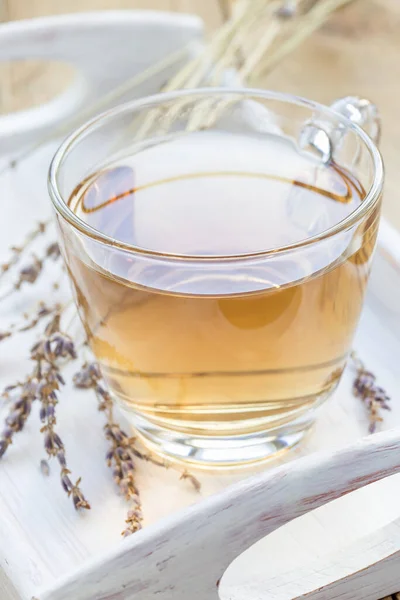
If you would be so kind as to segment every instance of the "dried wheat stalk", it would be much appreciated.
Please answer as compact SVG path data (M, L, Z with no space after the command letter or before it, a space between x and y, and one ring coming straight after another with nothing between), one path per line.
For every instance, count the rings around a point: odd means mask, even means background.
M183 89L192 89L202 85L214 87L224 85L227 71L236 69L238 82L251 84L262 76L269 72L327 20L333 12L355 0L298 0L291 2L276 0L237 0L231 17L223 27L214 34L205 50L191 61L171 79L163 91L168 92ZM155 108L137 125L139 119L133 124L132 131L136 140L141 140L150 133L165 134L172 126L186 105L193 101L189 98L183 98L170 109L167 118L160 108ZM189 119L187 130L192 131L211 126L224 110L236 100L223 100L218 102L208 99L197 105L195 114Z

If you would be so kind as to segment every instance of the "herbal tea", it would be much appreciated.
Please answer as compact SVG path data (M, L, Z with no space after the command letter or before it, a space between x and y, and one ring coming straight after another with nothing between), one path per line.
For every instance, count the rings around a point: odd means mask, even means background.
M202 441L205 454L208 438L228 436L243 440L252 433L284 430L286 423L297 423L301 432L313 419L313 409L334 388L342 372L362 306L377 229L377 211L358 229L301 249L300 244L339 223L362 202L366 194L358 181L333 163L326 167L312 157L298 152L293 142L282 136L205 131L166 138L102 168L78 185L68 204L80 219L116 240L115 253L104 254L99 244L77 251L67 242L65 252L81 315L93 350L113 393L125 409L134 410L134 422L151 441L152 427L160 428L167 441L181 434ZM275 252L279 249L299 244L298 252ZM137 254L121 249L125 243L137 247Z

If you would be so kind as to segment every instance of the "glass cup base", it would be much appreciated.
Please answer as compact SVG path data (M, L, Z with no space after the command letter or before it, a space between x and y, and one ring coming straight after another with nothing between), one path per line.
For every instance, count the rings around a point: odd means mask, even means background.
M199 436L175 431L155 425L140 415L131 413L129 417L137 433L150 451L162 456L170 461L205 469L232 469L251 466L257 463L278 457L301 442L304 437L314 422L314 411L278 429L238 436Z

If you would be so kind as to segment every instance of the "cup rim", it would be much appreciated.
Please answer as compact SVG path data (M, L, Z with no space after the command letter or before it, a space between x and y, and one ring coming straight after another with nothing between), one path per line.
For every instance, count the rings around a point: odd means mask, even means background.
M296 95L251 88L237 88L209 87L155 94L118 105L97 115L76 129L61 143L50 164L48 175L48 191L55 210L75 229L85 236L105 245L129 252L150 257L186 261L219 261L244 260L286 254L321 242L349 229L359 222L373 207L381 196L384 182L384 167L381 154L375 143L363 129L346 117L327 106ZM217 95L241 96L245 99L257 98L293 104L317 111L341 122L346 128L355 132L366 146L372 159L374 167L373 182L360 205L342 220L320 233L284 246L255 252L224 255L198 255L182 254L151 250L115 239L89 225L75 214L64 199L58 185L58 174L62 167L64 160L79 142L102 124L111 121L122 114L188 96L208 96Z

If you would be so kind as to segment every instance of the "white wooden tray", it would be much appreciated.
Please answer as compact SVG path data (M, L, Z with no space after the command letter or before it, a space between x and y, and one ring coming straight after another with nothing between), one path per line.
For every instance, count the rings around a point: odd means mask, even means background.
M392 397L392 412L385 415L382 432L361 441L369 426L364 406L350 393L353 376L350 366L333 398L321 410L317 424L305 444L296 449L284 464L272 463L251 479L249 471L227 475L198 474L203 487L198 494L173 471L137 461L137 482L141 493L145 529L124 540L120 538L126 512L125 502L117 496L105 459L106 445L102 430L102 420L91 392L79 392L68 387L59 406L59 425L72 471L83 478L82 486L92 505L92 510L83 514L76 513L60 487L56 465L47 478L39 470L40 459L44 457L38 416L33 415L25 431L19 435L0 464L0 600L163 600L291 600L305 597L309 600L350 599L375 600L400 589L400 475L400 434L393 428L400 425L400 405L397 401L400 379L400 236L384 222L369 291L355 346L364 361L373 368L380 382ZM49 209L45 182L47 165L55 146L51 143L16 167L0 175L1 205L0 263L11 243L19 243L35 221L48 217ZM22 376L27 368L26 341L16 337L0 345L0 388ZM48 299L52 273L38 285L1 303L0 328L33 303L36 297ZM199 36L197 26L187 36Z

